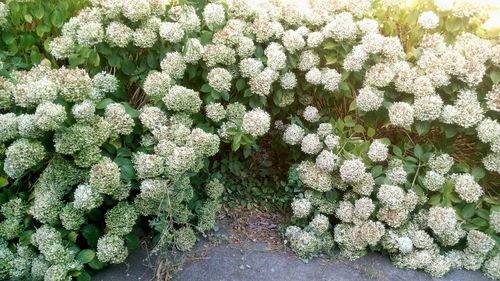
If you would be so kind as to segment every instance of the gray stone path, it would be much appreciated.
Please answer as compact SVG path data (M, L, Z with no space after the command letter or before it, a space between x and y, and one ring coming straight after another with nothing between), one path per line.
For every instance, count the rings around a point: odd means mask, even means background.
M225 242L215 245L202 241L193 254L187 256L184 264L174 276L173 281L313 281L366 281L370 280L385 281L418 281L435 280L458 281L489 281L482 273L462 270L451 272L442 279L434 279L423 272L398 269L393 266L387 257L373 253L353 262L342 258L322 259L315 259L306 264L286 249L276 250L267 250L264 243L254 242L248 242L243 245L238 245ZM154 280L156 255L148 256L149 252L143 247L137 251L131 254L124 264L113 266L95 276L93 280L97 281Z
M129 255L125 262L121 264L112 266L100 272L92 278L92 281L130 281L134 280L141 281L146 281L151 280L155 272L157 264L157 255L150 253L146 246L141 245L141 247Z
M214 281L272 281L276 280L285 281L360 281L368 280L391 281L414 281L435 280L423 272L398 269L393 266L388 258L374 253L352 262L342 258L322 259L315 259L306 264L287 251L267 251L262 243L249 243L244 247L235 247L235 245L222 245L209 249L204 255L187 262L182 269L174 276L173 281L180 281L207 280ZM460 270L450 273L440 280L459 281L484 281L489 280L480 272Z

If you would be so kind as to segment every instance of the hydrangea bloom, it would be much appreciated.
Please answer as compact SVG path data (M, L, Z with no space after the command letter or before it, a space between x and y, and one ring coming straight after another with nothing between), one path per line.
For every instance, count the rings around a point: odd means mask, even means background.
M421 14L418 19L418 23L425 29L433 29L437 27L439 23L439 18L434 12L430 11L426 11Z
M269 114L261 109L257 108L250 111L244 114L243 118L242 127L243 132L251 135L257 137L264 135L269 130L270 126L270 118Z

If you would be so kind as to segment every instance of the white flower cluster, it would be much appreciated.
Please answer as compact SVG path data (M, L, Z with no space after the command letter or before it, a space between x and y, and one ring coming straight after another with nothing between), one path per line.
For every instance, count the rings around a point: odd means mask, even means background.
M461 199L466 202L469 203L477 202L484 192L482 188L474 179L471 174L455 174L450 176L453 179L455 192L456 191Z
M383 54L382 59L375 64L366 66L363 86L356 97L357 107L366 112L380 109L385 97L381 89L393 86L398 93L397 97L405 97L391 100L388 109L390 123L409 129L415 123L437 120L445 124L469 128L477 126L479 139L489 144L493 153L483 160L489 171L498 171L496 160L498 137L484 138L484 133L487 128L497 131L493 122L482 121L488 110L497 111L498 86L494 85L486 96L477 93L476 88L484 79L489 62L495 63L496 53L494 43L467 32L460 33L454 42L448 44L441 34L428 31L438 27L441 16L432 11L425 11L418 17L418 24L429 33L424 34L418 43L418 52L415 63L404 60L404 52L398 38L384 36L378 33L377 26L363 32L360 44L354 46L343 62L344 69L348 71L361 71L372 54ZM453 78L465 83L453 92L451 98L442 89L450 84ZM449 4L449 9L441 10L466 11L472 8L468 5ZM314 84L316 74L309 72L305 79ZM461 15L454 13L457 17L477 15L481 13L469 11ZM439 10L446 5L436 4ZM365 29L365 22L359 22ZM443 100L443 94L447 96L447 100ZM457 1L463 4L467 1Z
M279 107L287 107L296 100L307 107L301 115L309 129L297 117L291 117L291 124L275 123L287 145L299 145L305 157L294 170L305 191L292 202L294 217L310 223L303 228L287 227L286 236L295 252L304 259L330 251L336 241L345 256L352 259L365 255L368 246L387 250L397 266L423 270L440 277L457 264L469 269L484 268L488 275L498 277L499 254L491 254L495 242L482 231L464 231L452 207L433 206L427 211L427 195L447 191L466 203L478 203L485 192L470 173L448 175L455 161L448 154L432 155L422 178L416 169L406 155L391 160L386 141L347 136L332 120L322 124L319 112L328 112L321 99L336 98L339 87L344 93L346 84L356 100L355 106L363 112L387 110L389 123L408 129L431 121L438 127L445 126L477 136L491 151L483 160L484 167L493 173L500 170L500 130L495 115L499 110L500 87L491 85L487 72L499 65L498 45L465 31L454 40L432 31L438 28L443 15L462 18L483 15L484 9L468 0L436 0L420 14L416 22L426 32L412 49L397 37L381 35L377 20L362 17L370 14L372 5L385 5L388 11L399 6L398 1L312 1L303 7L284 1L230 1L224 4L214 1L202 7L172 4L157 0L92 0L91 5L63 25L61 36L51 39L48 47L55 60L65 60L84 50L100 50L102 45L134 51L137 58L146 54L148 66L154 65L149 56L159 49L163 57L157 70L150 71L140 86L147 97L140 113L126 104L102 99L118 89L115 76L99 73L92 78L82 69L50 70L40 65L29 72L14 72L9 79L0 79L0 109L5 113L0 115L0 150L7 176L21 178L30 170L43 169L40 182L35 185L33 205L29 211L34 219L44 224L33 236L32 241L42 255L39 264L46 262L45 278L63 280L82 265L73 263L75 253L65 247L59 234L52 226L61 224L66 230L78 230L85 221L88 212L111 200L120 201L105 214L106 234L97 241L97 260L112 263L122 262L128 254L124 238L131 230L139 214L154 215L161 211L176 221L162 233L179 250L189 250L196 241L189 204L195 193L189 177L206 166L206 159L219 151L220 140L233 144L233 149L250 143L270 131L271 115L262 108L271 100ZM199 232L213 228L223 186L215 179L204 186L207 199L197 211ZM20 220L12 215L0 226L0 236L12 237L19 233ZM116 140L124 140L114 160L100 153L104 143L112 151ZM218 125L217 135L206 131L198 122L202 106L209 125ZM457 245L467 235L466 250L443 254L439 247ZM130 136L143 132L140 151L128 151ZM123 178L137 179L139 190L133 200L127 200L132 184ZM488 226L498 232L498 214L491 212ZM7 6L0 3L0 27L6 25ZM253 109L234 101L240 91ZM181 85L201 76L203 85ZM334 215L343 222L331 227L329 215ZM13 253L0 242L0 253ZM352 76L363 81L355 84L347 83ZM53 135L53 146L44 139ZM165 197L173 206L165 207ZM357 94L352 85L361 86ZM333 59L328 55L337 50Z
M130 183L123 180L122 169L119 165L101 154L103 144L132 133L135 123L133 116L136 112L125 104L117 103L110 99L105 99L105 104L99 101L117 90L118 82L114 76L104 73L98 73L92 78L82 69L52 69L42 66L37 66L28 71L14 72L8 82L9 90L4 93L6 100L2 100L7 109L16 108L16 113L0 114L2 143L6 148L2 156L5 171L10 178L23 178L27 172L40 173L33 192L33 203L28 210L20 201L17 208L21 214L16 215L9 211L3 211L9 204L2 204L2 213L10 218L0 224L0 234L9 240L18 237L21 230L19 220L29 215L42 225L32 237L32 244L37 248L44 263L46 278L57 280L66 279L70 271L80 271L83 265L75 259L76 252L68 247L54 227L61 227L67 230L78 231L87 219L86 215L93 209L100 207L105 196L120 202L106 213L105 218L108 234L100 238L97 247L97 256L102 262L120 263L126 258L128 253L123 237L131 232L138 216L134 206L123 201L129 197ZM147 173L148 166L144 165L136 173L142 175ZM37 263L32 254L23 264ZM17 278L14 272L5 278Z
M423 184L428 190L433 191L437 191L441 189L445 183L446 179L444 176L432 170L429 170L425 175L423 179Z
M418 195L413 191L404 191L401 187L393 185L384 185L384 184L379 187L377 198L382 206L378 213L378 219L386 223L390 226L394 228L400 227L402 225L408 220L410 214L415 208L418 203Z
M144 128L152 134L153 141L149 144L152 152L137 152L132 159L137 178L141 179L140 192L135 198L134 203L138 213L145 215L156 215L164 209L162 207L167 197L173 202L168 212L175 212L176 223L183 225L179 230L165 229L165 235L172 235L176 247L180 250L189 250L194 244L196 237L192 228L187 225L192 214L187 205L193 196L193 188L190 183L190 175L197 172L201 169L206 158L213 156L219 151L220 139L216 134L209 133L199 128L193 128L193 119L188 115L199 111L202 103L197 93L181 86L176 85L171 87L169 92L163 99L166 105L167 112L158 107L152 106L143 107L140 112L139 119ZM215 214L219 208L219 200L224 188L220 183L213 181L206 186L208 198L204 203L199 215L197 228L201 231L207 231L213 228L215 223ZM246 110L234 104L225 107L217 102L205 106L207 117L218 123L227 118L241 123ZM133 217L133 213L131 212L129 217Z
M356 183L360 182L363 178L364 177L366 168L364 162L359 159L348 159L350 160L345 160L340 167L339 172L340 172L340 176L342 180L348 183Z
M213 103L205 106L205 110L206 116L210 119L215 122L218 122L226 118L226 111L224 107L221 103Z
M302 198L304 199L294 199L294 200L291 205L293 213L294 216L298 218L304 218L310 215L312 205L308 199Z
M419 25L423 27L421 28L428 29L433 29L437 27L439 23L439 18L435 13L431 11L426 11L428 12L424 12L419 16L418 21Z
M388 145L387 145L383 143L379 140L374 140L370 146L368 153L368 157L374 162L380 162L385 161L388 157Z
M379 109L382 105L384 98L383 92L374 88L370 87L363 87L363 88L359 90L359 93L356 98L356 102L359 109L363 111L373 111Z
M422 269L434 276L442 276L452 269L463 267L475 270L484 265L490 273L494 275L494 258L487 255L491 250L493 243L490 237L481 231L469 232L469 246L464 250L439 251L441 246L446 247L457 245L467 235L453 208L435 206L428 209L417 207L427 202L428 199L407 188L408 180L403 161L389 158L389 146L380 140L374 140L367 149L365 158L342 159L346 156L337 153L339 138L333 135L333 126L328 123L320 123L316 131L303 127L301 122L284 126L283 141L290 145L301 144L301 150L307 158L315 156L317 161L303 160L297 168L299 179L306 189L303 197L298 197L291 205L295 217L309 221L309 225L302 229L295 226L288 227L286 233L293 251L303 258L310 258L324 251L323 246L331 247L331 240L324 240L323 236L330 226L327 215L333 214L342 222L333 226L334 242L338 244L342 255L350 259L355 259L365 254L368 246L379 245L389 252L392 259L396 266L408 269ZM470 174L449 174L455 162L449 154L435 153L430 156L427 165L428 169L420 181L429 192L439 191L447 184L451 184L462 201L472 203L480 199L484 191ZM374 177L366 171L373 165L382 165L387 161L386 180L381 184L376 184ZM326 194L333 189L344 192L342 199L337 203L329 202L321 197ZM497 227L499 216L494 213L490 217L490 226ZM331 148L327 144L327 139L337 138ZM369 197L375 188L377 191L375 199ZM372 163L365 163L362 159L369 159ZM453 258L456 252L461 257ZM347 190L352 186L352 192Z
M271 119L269 114L260 108L257 108L252 110L245 113L242 120L242 131L245 133L250 135L254 137L258 137L262 136L268 132L270 128Z
M308 154L315 155L320 152L322 148L322 144L320 139L318 135L313 133L309 134L307 134L302 140L301 145L301 149L304 153Z
M215 90L219 92L226 92L230 90L231 86L231 79L232 79L231 75L229 71L223 68L215 68L211 70L210 71L207 77L209 85Z
M1 3L0 6L0 28L3 28L8 22L9 10L8 6L4 3Z
M449 207L433 207L429 209L428 220L428 226L441 241L442 245L454 245L458 243L461 238L465 236L465 231L461 229L456 217L455 210Z
M305 136L305 132L303 128L295 124L289 124L291 125L287 126L283 134L283 138L284 142L290 145L296 145L302 142L302 140Z
M443 175L449 172L452 167L454 163L453 159L450 155L446 154L433 154L428 163L429 167L434 171L439 174Z
M407 180L407 173L404 169L402 161L398 159L391 159L391 160L388 165L388 170L387 168L386 175L387 177L391 183L396 185L400 185L404 184Z

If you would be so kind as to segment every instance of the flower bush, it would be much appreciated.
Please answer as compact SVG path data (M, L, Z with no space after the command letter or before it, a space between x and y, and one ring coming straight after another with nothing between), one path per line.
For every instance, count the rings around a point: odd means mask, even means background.
M57 16L50 17L60 34L43 43L49 53L41 64L21 72L9 64L0 83L0 157L3 166L0 235L0 278L43 280L90 279L90 274L108 264L121 263L139 243L134 229L148 220L159 245L185 251L194 247L197 232L206 233L214 227L230 170L233 175L253 153L271 152L277 155L273 161L286 193L293 219L284 234L293 251L302 259L338 252L352 260L372 251L386 252L397 267L423 270L438 278L454 268L481 269L490 277L499 279L500 181L500 126L498 122L500 95L500 49L496 32L486 29L488 6L466 1L419 1L408 5L395 1L316 1L299 6L291 1L212 1L208 3L170 2L159 0L94 0L63 24ZM0 27L7 28L11 14L26 13L13 4L0 5ZM45 22L45 14L34 16ZM12 44L6 34L2 41Z
M193 122L186 112L195 112L199 107L180 106L181 111L169 115L156 106L147 106L138 111L125 102L118 102L108 97L117 91L118 81L111 74L99 73L91 77L82 69L51 69L45 66L37 66L28 71L12 72L10 79L3 79L2 106L10 112L2 115L3 172L14 181L7 186L19 189L19 193L2 205L3 220L0 225L4 254L2 260L2 279L19 279L33 269L35 259L43 264L31 278L36 281L45 275L45 280L65 280L69 276L89 276L82 265L98 270L108 263L122 263L130 251L138 246L137 235L132 232L140 215L146 216L157 215L166 221L156 222L162 225L161 239L173 241L179 250L188 250L195 242L192 227L194 209L189 205L194 193L190 180L191 175L203 167L206 158L218 152L220 137L191 126ZM199 209L196 224L197 230L208 231L213 227L220 197L225 187L215 178L206 184L206 200ZM183 91L173 105L181 103L186 97ZM13 252L7 247L8 242L16 246ZM77 240L80 233L85 238L84 242ZM30 175L37 175L36 180L29 180Z
M3 1L0 6L0 27L2 31L2 37L0 41L0 59L3 64L3 69L0 67L0 72L5 75L12 70L19 69L29 69L32 65L39 64L44 60L51 59L46 43L59 33L62 26L69 18L73 16L81 9L87 5L87 2L83 0L69 1L12 1Z

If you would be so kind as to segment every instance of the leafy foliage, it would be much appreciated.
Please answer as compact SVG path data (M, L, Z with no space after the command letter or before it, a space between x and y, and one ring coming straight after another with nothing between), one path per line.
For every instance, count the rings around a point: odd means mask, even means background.
M45 59L53 60L48 50L48 42L55 36L59 34L63 25L68 19L76 14L79 10L88 5L88 1L83 0L67 1L59 1L51 0L49 1L6 1L5 5L9 11L7 23L2 30L2 37L0 41L0 58L3 63L3 71L9 71L15 69L27 69L34 65L39 64Z
M386 252L398 267L424 270L434 276L441 276L453 268L481 269L493 278L498 278L500 213L499 204L500 137L499 112L500 91L498 34L485 28L487 6L473 5L466 1L416 1L406 4L394 1L316 1L307 8L276 2L261 4L238 0L226 3L145 0L97 1L9 1L0 7L2 78L0 82L0 160L4 168L0 175L2 220L0 224L1 279L20 279L27 271L33 280L65 280L70 276L83 280L112 263L120 263L140 244L135 229L148 221L159 246L186 251L194 246L197 231L204 233L212 230L220 203L271 206L267 210L292 211L292 221L285 233L292 249L303 259L330 253L337 246L343 256L353 259L372 251Z

